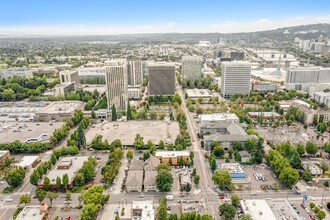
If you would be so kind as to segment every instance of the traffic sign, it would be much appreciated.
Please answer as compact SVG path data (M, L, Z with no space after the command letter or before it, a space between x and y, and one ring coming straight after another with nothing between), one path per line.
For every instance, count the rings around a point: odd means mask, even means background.
M303 196L305 200L307 200L307 196L305 195Z

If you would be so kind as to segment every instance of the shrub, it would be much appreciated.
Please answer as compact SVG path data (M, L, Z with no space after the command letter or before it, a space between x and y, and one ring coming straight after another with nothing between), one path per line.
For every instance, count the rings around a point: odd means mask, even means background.
M77 208L77 209L81 209L82 207L82 205L78 205Z
M310 201L309 206L313 209L315 207L315 203L311 202Z
M17 208L13 214L13 219L17 219L15 218L19 215L18 214L24 209L20 207L18 208Z

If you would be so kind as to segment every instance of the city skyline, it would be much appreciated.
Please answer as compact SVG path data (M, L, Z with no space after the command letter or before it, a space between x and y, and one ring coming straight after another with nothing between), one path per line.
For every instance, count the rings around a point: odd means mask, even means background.
M310 4L306 1L288 1L279 0L275 4L270 2L248 1L237 1L235 5L228 2L212 1L197 1L191 2L183 1L177 2L168 0L166 5L156 2L147 1L139 2L129 1L125 3L110 1L97 1L92 4L85 1L75 1L65 2L61 0L52 5L37 0L27 6L20 1L12 2L8 1L1 4L7 9L0 14L0 35L90 35L132 34L141 33L193 33L216 32L222 33L243 32L249 32L274 29L283 27L319 23L330 23L329 7L326 1L318 1L318 4Z

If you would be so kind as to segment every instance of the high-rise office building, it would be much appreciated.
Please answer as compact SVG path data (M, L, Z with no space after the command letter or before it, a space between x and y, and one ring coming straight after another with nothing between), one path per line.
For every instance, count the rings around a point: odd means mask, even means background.
M143 66L142 61L129 61L128 64L128 85L134 86L139 85L141 85L143 82Z
M107 86L106 94L107 96L108 108L111 109L113 104L114 105L115 105L117 110L126 110L128 99L128 79L127 81L128 75L128 65L126 60L112 60L107 62L106 71L106 88Z
M234 51L233 50L230 54L231 60L233 61L235 60L240 61L244 60L244 52Z
M242 61L235 61L231 62L223 62L222 65L221 87L221 95L225 98L230 98L231 95L238 94L248 95L250 90L251 67L251 63Z
M174 95L175 93L175 65L171 63L150 63L149 65L148 63L149 73L149 95Z
M182 69L183 79L196 79L201 78L202 73L201 72L202 58L198 56L185 56L181 59L183 60L182 65Z

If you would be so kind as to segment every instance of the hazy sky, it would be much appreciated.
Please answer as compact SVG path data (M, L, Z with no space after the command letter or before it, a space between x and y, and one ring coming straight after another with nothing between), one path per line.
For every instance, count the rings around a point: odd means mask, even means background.
M258 1L248 0L241 1L229 0L206 0L202 1L186 0L168 0L164 1L134 0L115 1L109 0L58 0L54 1L42 0L2 0L0 16L0 34L36 34L51 35L56 34L60 35L99 34L142 33L177 32L219 32L223 33L234 32L244 32L271 29L287 26L318 23L330 23L330 5L329 0L308 1L304 0L262 0Z

